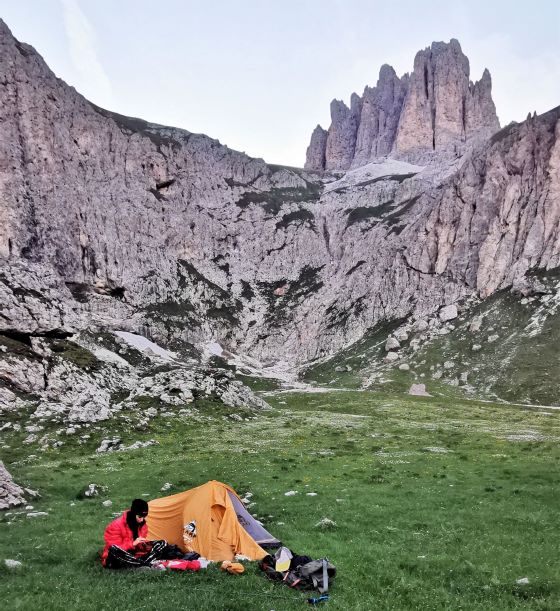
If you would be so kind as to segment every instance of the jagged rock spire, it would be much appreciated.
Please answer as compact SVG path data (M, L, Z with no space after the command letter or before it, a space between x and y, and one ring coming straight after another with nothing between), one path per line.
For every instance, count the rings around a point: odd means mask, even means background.
M417 53L412 74L398 78L392 67L383 64L376 87L366 87L361 98L353 93L351 108L336 100L331 104L331 124L326 139L316 137L307 157L306 167L315 170L344 170L362 165L376 158L389 155L425 161L435 154L455 156L461 154L466 143L475 138L486 138L500 128L491 94L491 76L486 69L480 81L473 84L469 81L470 71L468 58L464 55L457 40L453 39L448 43L435 42L429 47ZM324 159L322 150L317 147L325 140Z

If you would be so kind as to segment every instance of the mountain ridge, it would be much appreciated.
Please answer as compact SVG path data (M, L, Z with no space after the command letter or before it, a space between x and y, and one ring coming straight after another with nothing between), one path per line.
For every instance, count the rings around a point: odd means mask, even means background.
M130 331L187 351L217 343L226 351L295 372L311 361L339 352L382 321L425 317L452 303L460 308L473 297L485 298L500 290L533 291L526 272L560 266L559 193L560 144L557 109L475 141L461 157L430 156L417 164L380 157L345 174L273 166L225 147L209 137L130 118L97 108L53 75L35 50L16 41L6 27L0 29L1 61L4 77L0 86L2 138L0 261L0 333L36 338L70 335L92 329ZM461 59L459 46L445 48Z

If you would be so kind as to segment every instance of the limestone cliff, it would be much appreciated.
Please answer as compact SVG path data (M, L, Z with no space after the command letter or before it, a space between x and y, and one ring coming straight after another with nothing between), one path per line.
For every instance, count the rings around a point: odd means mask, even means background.
M523 287L527 271L560 265L560 155L558 109L498 132L489 140L476 138L497 128L488 72L475 86L468 83L468 64L456 42L435 44L418 55L412 76L399 79L389 67L382 68L377 87L353 97L351 108L335 102L333 126L327 135L317 129L309 158L324 161L328 169L356 164L344 177L270 165L227 148L209 137L121 116L96 107L54 76L34 49L15 40L3 23L0 34L0 332L32 343L39 338L61 338L91 329L122 330L144 335L180 350L217 343L231 354L248 355L265 366L292 368L342 349L380 321L424 314L474 295L484 297L509 286ZM446 157L428 167L378 156L399 150L402 157L421 161L435 151L452 149L453 164ZM426 118L421 137L409 138L420 115ZM454 159L470 138L472 145L459 161Z

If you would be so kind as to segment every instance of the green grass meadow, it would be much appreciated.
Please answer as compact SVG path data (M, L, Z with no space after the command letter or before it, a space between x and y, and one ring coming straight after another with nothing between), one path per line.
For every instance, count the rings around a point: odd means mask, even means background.
M135 497L154 498L216 479L232 485L239 493L253 492L251 512L274 534L297 553L330 558L339 572L324 608L334 610L476 609L485 611L507 609L560 610L559 459L560 413L545 409L532 410L487 403L362 392L329 392L321 393L277 393L266 397L274 409L238 423L222 413L213 416L210 405L204 418L159 418L142 434L123 429L123 438L158 439L159 445L135 451L97 455L94 450L105 431L94 432L88 446L71 443L45 452L21 445L18 433L4 434L0 455L17 481L42 492L42 498L32 503L36 511L48 511L48 517L27 518L25 511L13 510L0 515L0 593L3 609L78 610L287 610L308 607L305 594L267 580L252 562L242 576L224 574L215 566L198 573L111 571L102 569L97 558L105 525ZM106 487L104 497L78 501L77 494L91 481ZM22 561L23 568L10 570L3 565L4 557ZM316 525L325 517L337 524L327 529ZM168 493L159 491L166 481L174 485ZM113 507L102 507L104 499L112 499ZM526 576L528 584L516 583Z

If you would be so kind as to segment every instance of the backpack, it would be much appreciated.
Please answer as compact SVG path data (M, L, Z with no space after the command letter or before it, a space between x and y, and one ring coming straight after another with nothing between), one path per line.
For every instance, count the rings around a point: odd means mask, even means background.
M328 591L329 587L329 583L336 575L336 567L330 563L327 558L322 558L301 565L294 570L295 575L303 581L307 589L316 589L322 594Z
M259 566L266 574L270 579L281 581L290 587L300 590L305 590L314 589L320 592L321 594L328 591L330 583L336 574L336 567L325 558L317 560L312 560L308 557L304 556L294 556L289 570L282 572L275 570L275 557L269 555L262 560Z

